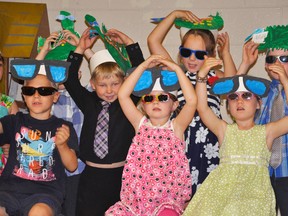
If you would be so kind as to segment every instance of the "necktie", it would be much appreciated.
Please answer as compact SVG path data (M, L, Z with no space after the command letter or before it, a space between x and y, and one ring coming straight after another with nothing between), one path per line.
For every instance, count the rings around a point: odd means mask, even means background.
M282 96L281 92L283 87L280 83L278 86L278 94L275 98L272 106L271 113L271 122L276 121L284 117L284 105ZM274 169L278 167L281 163L282 159L282 137L280 136L273 141L271 158L270 159L270 164Z
M104 101L102 101L102 109L98 116L98 118L95 132L94 145L94 151L96 155L102 159L108 154L108 139L109 119L109 115L108 108L110 104L108 102Z

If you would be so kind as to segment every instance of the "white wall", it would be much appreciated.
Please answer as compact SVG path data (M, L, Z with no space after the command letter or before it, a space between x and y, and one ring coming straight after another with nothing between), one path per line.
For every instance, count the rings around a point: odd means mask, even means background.
M244 40L255 28L264 27L271 25L288 24L288 0L201 0L106 0L28 0L25 2L36 3L47 3L50 31L56 31L61 29L61 25L55 19L61 9L71 12L76 18L75 29L81 34L86 28L84 21L85 14L90 14L96 18L99 24L103 22L107 28L116 28L125 33L140 43L146 58L149 54L146 41L148 35L155 25L149 22L151 17L164 17L173 10L178 9L190 10L200 17L206 17L211 14L214 15L219 11L224 20L224 27L223 31L227 31L230 36L231 48L231 52L237 67L241 61L242 46ZM172 28L164 42L165 46L176 60L176 57L180 41L179 32L176 28ZM250 74L263 77L268 78L264 68L264 60L263 56L259 56L257 64L251 69ZM84 85L88 82L90 74L86 62L83 62L81 69L83 73L82 82ZM102 42L100 41L94 46L93 50L96 51L103 48ZM13 2L24 2L17 0L13 0Z

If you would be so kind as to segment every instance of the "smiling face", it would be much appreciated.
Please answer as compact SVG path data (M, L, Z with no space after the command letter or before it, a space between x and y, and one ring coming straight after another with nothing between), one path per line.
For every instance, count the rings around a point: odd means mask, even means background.
M193 50L199 50L206 51L206 48L205 43L201 36L190 34L183 45L183 47ZM187 58L181 57L181 61L189 72L195 73L199 71L204 62L204 60L200 60L195 57L195 53L194 53L189 57Z
M38 91L34 91L36 92L31 96L25 95L22 94L25 102L29 110L30 115L34 118L41 120L49 119L50 115L52 104L57 102L59 96L59 92L55 92L51 95L43 96L40 95ZM41 87L55 87L48 79L45 75L37 75L34 79L30 80L27 80L24 84L24 86L32 87L36 88Z

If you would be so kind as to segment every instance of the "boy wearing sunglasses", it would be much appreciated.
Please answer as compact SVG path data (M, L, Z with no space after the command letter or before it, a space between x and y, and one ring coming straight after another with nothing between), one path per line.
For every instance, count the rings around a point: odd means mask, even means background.
M256 123L261 124L265 124L275 120L274 115L279 112L278 116L284 116L288 115L287 95L288 91L288 25L284 26L268 26L264 31L269 32L263 43L259 44L254 43L251 41L244 45L243 50L243 58L239 69L238 74L243 74L247 72L250 66L254 64L257 60L258 52L266 51L265 64L265 69L272 81L270 85L268 96L264 98L261 108L261 115L258 115L256 119ZM279 208L281 215L288 216L288 204L287 206L288 195L288 133L279 138L280 142L278 150L277 149L272 151L272 156L275 160L271 160L269 168L271 178L271 182L276 196L277 209ZM277 106L282 106L282 109L278 111L273 108L273 104L277 103ZM277 98L281 97L282 103L278 104Z
M58 215L61 211L61 205L63 202L65 191L65 181L66 175L64 170L66 169L72 172L77 168L77 159L76 152L78 149L76 133L71 123L50 114L52 105L57 101L59 94L56 88L56 84L50 81L45 74L37 74L34 78L25 80L22 89L22 95L29 111L27 115L19 112L15 115L9 115L0 119L0 144L9 141L10 145L9 157L4 171L0 189L0 207L0 215L5 215L5 210L10 215ZM13 67L13 60L10 65Z

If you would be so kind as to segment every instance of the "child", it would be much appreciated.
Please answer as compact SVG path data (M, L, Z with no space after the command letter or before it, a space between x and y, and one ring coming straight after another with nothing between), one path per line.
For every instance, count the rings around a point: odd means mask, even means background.
M4 207L9 215L54 215L60 213L65 191L65 168L72 172L77 168L77 157L75 152L78 148L76 134L71 123L55 117L50 114L52 105L57 101L59 95L56 89L56 85L50 81L42 70L45 64L46 68L50 68L51 75L53 70L50 66L60 68L59 62L56 66L44 61L40 62L33 60L15 60L11 62L11 73L18 78L23 78L22 75L28 74L24 70L31 67L33 61L36 65L36 69L32 79L24 77L25 81L21 91L25 102L29 110L29 114L23 114L19 112L15 115L9 115L0 119L0 130L1 136L0 143L9 141L10 145L9 157L4 171L2 176L0 190L0 206ZM41 72L38 74L39 67Z
M11 114L16 114L18 111L18 107L14 99L4 94L0 93L0 118L6 115ZM6 144L1 147L0 148L0 176L5 166L9 152L9 144ZM0 79L1 81L3 76L4 70L4 59L0 51Z
M187 156L189 160L192 177L192 195L196 192L198 185L199 187L208 175L219 163L218 152L218 141L216 136L210 131L208 129L199 117L198 112L195 112L195 116L189 125L188 129L185 133L185 139L187 144ZM203 29L191 29L183 36L180 48L180 60L187 70L186 75L194 86L196 85L197 73L204 62L204 56L215 56L215 49L216 45L214 37L211 31ZM172 59L162 44L165 37L176 19L183 19L184 24L188 23L188 21L197 23L202 21L191 12L183 10L175 10L169 14L166 18L159 23L151 33L148 38L148 45L152 54L160 54ZM229 37L227 33L221 34L219 40L221 55L223 58L225 73L218 70L211 70L208 75L207 89L211 89L211 84L219 77L235 75L236 71L232 58L229 51ZM218 116L221 117L220 110L220 98L217 96L208 94L209 105ZM182 91L180 89L177 96L180 103L180 109L184 106L185 102Z
M191 120L196 109L197 100L195 92L193 87L179 66L168 59L156 55L149 58L135 69L132 74L130 74L121 87L118 94L120 104L126 116L133 126L135 130L136 135L129 150L126 163L123 172L121 194L121 200L107 210L106 215L140 215L144 216L157 215L181 215L184 209L185 203L191 198L191 178L188 161L185 155L185 151L184 132ZM168 72L159 67L151 68L156 64L161 64L176 72L186 101L186 103L176 118L171 121L170 117L179 105L175 94L178 87L171 88L169 92L164 90L163 84L165 77L163 73ZM141 103L141 107L144 113L137 109L130 96L137 81L147 83L151 81L142 79L150 70L153 77L155 73L159 72L163 78L159 83L160 77L156 77L156 82L151 92L150 86L140 92L147 93L142 96Z
M286 117L278 121L259 126L254 123L255 112L260 109L261 103L261 97L267 96L269 85L269 81L264 79L244 75L228 78L223 78L216 81L211 90L212 94L227 95L228 107L230 113L236 122L229 126L225 121L218 118L207 105L207 91L204 82L199 80L196 87L197 96L199 101L197 108L202 119L207 126L218 138L220 146L220 164L206 179L189 204L183 215L195 215L199 216L206 215L253 215L270 216L275 215L275 199L273 190L270 181L267 167L271 155L271 151L273 140L283 134L288 132L287 124L288 118ZM219 64L219 60L212 58L208 58L198 73L200 78L207 79L207 74L211 67Z
M89 38L89 27L83 33L75 52L70 54L67 61L72 63L70 68L68 80L64 83L66 88L73 99L84 115L84 120L80 137L80 146L81 158L86 164L85 168L81 175L79 184L77 205L76 207L77 215L95 215L99 216L103 215L108 208L120 199L121 179L126 156L134 134L133 128L122 111L117 98L118 91L124 79L124 74L107 50L103 50L95 53L95 56L91 57L90 63L93 63L90 82L94 91L90 92L82 86L78 78L78 71L82 61L83 55L94 42L96 38ZM100 143L95 138L95 132L98 121L98 117L103 107L102 103L108 102L110 105L108 109L109 117L108 142L108 154L102 157L94 152L94 140L96 145ZM133 52L136 56L139 55L143 57L140 49L135 49ZM132 96L135 104L140 98Z
M239 73L246 73L251 66L256 62L257 58L258 50L261 52L266 50L265 65L265 69L272 81L270 86L268 95L263 101L261 108L261 115L257 116L256 123L261 124L265 124L275 120L272 117L276 111L272 108L275 103L278 94L280 94L283 102L281 111L284 116L288 114L287 98L288 90L287 86L288 76L288 25L285 26L269 26L264 30L269 33L263 44L256 44L251 41L244 45L243 52L243 58ZM277 206L280 210L281 216L288 214L288 208L287 204L288 194L288 170L287 166L288 162L288 144L287 146L288 139L288 135L287 133L280 137L281 141L279 155L276 155L276 159L278 159L278 163L274 164L270 163L269 170L271 178L271 182L275 193ZM274 152L272 150L272 157L274 156ZM278 88L282 89L280 93Z

